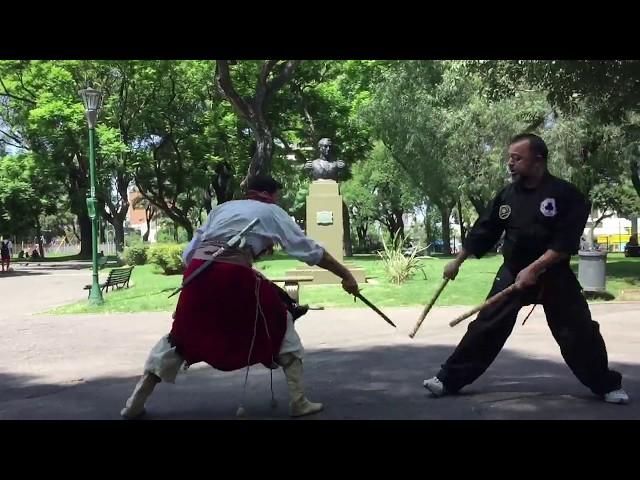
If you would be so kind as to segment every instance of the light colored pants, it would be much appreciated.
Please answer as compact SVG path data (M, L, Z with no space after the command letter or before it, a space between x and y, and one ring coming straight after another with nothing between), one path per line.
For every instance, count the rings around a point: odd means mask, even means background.
M176 348L171 346L167 334L158 341L151 351L144 365L144 372L152 373L160 378L163 382L175 383L176 377L185 360L176 352ZM295 329L291 314L287 311L287 328L280 348L279 355L287 353L292 354L298 358L302 359L304 354L304 350L299 336Z

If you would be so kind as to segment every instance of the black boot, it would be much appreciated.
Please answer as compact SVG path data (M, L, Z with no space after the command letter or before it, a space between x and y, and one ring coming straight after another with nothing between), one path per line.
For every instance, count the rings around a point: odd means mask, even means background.
M296 320L307 313L309 309L309 305L302 305L295 303L294 303L290 306L289 310L292 315L294 321Z

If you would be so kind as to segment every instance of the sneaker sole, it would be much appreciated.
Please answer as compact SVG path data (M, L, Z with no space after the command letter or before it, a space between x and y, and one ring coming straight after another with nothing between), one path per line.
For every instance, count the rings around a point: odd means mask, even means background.
M607 403L618 405L625 405L629 403L629 400L619 399L621 400L605 400L607 399L603 400Z

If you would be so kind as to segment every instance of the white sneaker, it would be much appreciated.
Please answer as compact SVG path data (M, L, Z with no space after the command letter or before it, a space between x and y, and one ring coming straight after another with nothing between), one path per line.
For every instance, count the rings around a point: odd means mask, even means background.
M622 389L617 389L619 390L611 391L604 395L604 401L609 403L620 404L628 404L630 399L627 393Z
M423 381L423 387L430 391L433 396L437 397L441 397L447 393L445 388L442 382L437 377L433 377L429 379Z

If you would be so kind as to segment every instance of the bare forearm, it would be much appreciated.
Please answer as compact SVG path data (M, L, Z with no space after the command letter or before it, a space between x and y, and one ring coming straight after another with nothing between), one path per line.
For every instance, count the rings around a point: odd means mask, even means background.
M321 260L317 265L333 273L343 279L350 277L350 272L341 264L329 253L325 249L323 256Z
M569 255L549 249L541 256L528 267L537 274L541 273L556 263L569 257Z
M458 265L460 265L472 254L463 248L461 248L461 249L454 260Z
M443 271L443 278L451 280L454 280L458 274L459 269L462 264L470 254L468 251L463 248L458 254L455 259L446 264Z

